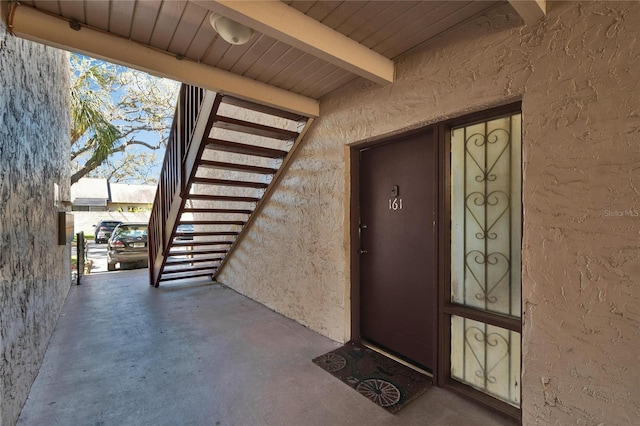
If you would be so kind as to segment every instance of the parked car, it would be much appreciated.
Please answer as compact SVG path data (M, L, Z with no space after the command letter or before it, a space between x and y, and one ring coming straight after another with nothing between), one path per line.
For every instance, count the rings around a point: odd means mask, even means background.
M94 225L95 229L94 242L98 244L107 242L111 236L113 231L115 227L122 222L118 221L104 220L106 221L101 221L96 225Z
M112 235L108 242L107 258L109 271L114 271L116 268L116 264L120 264L121 269L128 265L139 264L146 266L148 265L148 227L147 223L120 223L114 230Z
M177 228L176 232L181 234L183 235L180 235L176 236L176 240L193 240L193 235L188 235L193 233L194 231L194 226L191 224L180 224Z

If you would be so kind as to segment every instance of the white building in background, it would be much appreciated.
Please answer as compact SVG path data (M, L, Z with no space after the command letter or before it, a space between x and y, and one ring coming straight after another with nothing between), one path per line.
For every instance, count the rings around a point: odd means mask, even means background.
M150 211L153 204L156 191L156 185L136 185L130 184L110 183L107 179L99 178L82 178L71 186L71 194L72 210L80 212L141 212Z

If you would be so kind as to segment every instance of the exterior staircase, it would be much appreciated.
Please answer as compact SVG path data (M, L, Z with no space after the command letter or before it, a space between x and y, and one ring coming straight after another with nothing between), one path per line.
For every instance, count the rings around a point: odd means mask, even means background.
M296 114L183 84L181 88L149 225L149 258L150 284L157 287L163 282L195 277L210 277L215 280L218 273L240 243L283 173L313 120Z

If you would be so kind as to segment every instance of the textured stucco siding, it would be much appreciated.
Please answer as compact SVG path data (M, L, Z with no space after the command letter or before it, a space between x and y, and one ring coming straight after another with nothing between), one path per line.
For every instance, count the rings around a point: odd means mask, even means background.
M220 276L223 283L336 340L347 339L349 310L348 163L345 146L521 99L523 104L523 193L524 215L523 263L523 424L640 425L640 215L640 2L548 2L548 18L535 26L523 26L508 5L501 6L444 35L422 51L397 61L397 83L382 87L361 80L321 101L321 114L294 163L243 244Z
M526 86L523 108L525 158L524 189L523 306L526 313L523 335L523 387L524 419L527 424L640 425L640 194L640 3L598 2L584 5L554 4L550 21L529 33L531 77Z
M69 107L68 103L69 65L68 54L10 36L4 23L0 21L0 424L11 425L15 423L40 366L50 337L70 286L70 246L57 246L57 208L54 204L54 184L59 184L61 199L69 199Z

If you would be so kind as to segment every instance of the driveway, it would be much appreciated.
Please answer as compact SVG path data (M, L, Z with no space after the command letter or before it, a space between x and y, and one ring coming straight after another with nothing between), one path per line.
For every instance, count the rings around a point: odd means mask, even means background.
M93 264L91 269L91 273L107 272L107 244L97 244L92 241L87 242L88 247L87 258L92 260Z

